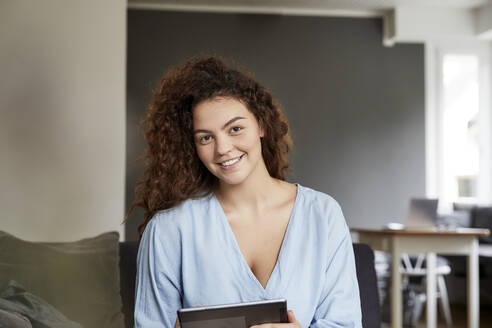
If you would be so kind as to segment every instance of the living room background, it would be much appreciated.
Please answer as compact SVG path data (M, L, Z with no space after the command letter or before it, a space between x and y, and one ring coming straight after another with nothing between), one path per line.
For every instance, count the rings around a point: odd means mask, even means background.
M163 73L172 66L199 54L214 54L230 58L253 72L258 80L271 90L283 107L290 124L294 143L291 159L292 173L289 180L330 194L341 203L349 226L378 228L389 221L404 222L410 196L425 196L425 130L424 51L423 44L398 44L393 47L383 47L382 18L349 18L176 12L129 9L128 14L126 208L132 202L135 183L141 176L141 166L135 161L145 148L143 138L137 126ZM137 239L136 227L143 213L136 211L126 226L126 239Z

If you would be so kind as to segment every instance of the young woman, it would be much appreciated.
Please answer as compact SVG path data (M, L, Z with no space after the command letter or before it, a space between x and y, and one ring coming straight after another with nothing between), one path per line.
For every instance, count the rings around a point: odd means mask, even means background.
M143 180L137 185L135 206L142 206L146 212L145 222L140 226L141 240L139 250L135 313L135 327L178 327L177 312L179 308L285 298L290 309L288 324L260 325L266 327L361 327L361 311L351 238L340 207L330 196L303 186L286 182L285 177L288 168L287 155L291 144L286 119L268 91L247 74L229 67L220 59L213 57L201 57L174 68L165 75L150 105L144 122L147 147L144 157L146 166Z

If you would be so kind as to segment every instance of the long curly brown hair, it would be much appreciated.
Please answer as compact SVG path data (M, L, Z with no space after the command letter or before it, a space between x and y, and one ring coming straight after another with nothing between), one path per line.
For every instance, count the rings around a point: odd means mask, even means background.
M142 180L137 184L135 191L135 199L126 217L137 207L142 207L145 211L145 220L137 227L141 236L147 224L158 211L171 208L190 198L199 198L209 194L217 180L202 163L197 154L193 137L193 108L200 102L218 97L230 97L242 102L254 115L264 132L262 140L262 155L270 176L284 181L289 166L287 155L291 145L288 123L280 107L274 100L269 91L253 79L250 74L227 66L222 58L208 56L193 59L168 71L161 80L160 85L154 94L142 124L147 147L142 157L144 164L144 172Z

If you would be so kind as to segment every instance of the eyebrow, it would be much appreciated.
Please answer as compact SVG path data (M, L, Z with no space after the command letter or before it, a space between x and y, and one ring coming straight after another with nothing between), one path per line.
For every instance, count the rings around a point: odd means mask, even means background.
M223 125L222 130L223 130L229 125L237 121L242 119L246 119L245 117L241 117L237 116L239 117L235 117L230 120ZM196 130L195 129L194 134L201 133L207 133L211 132L211 131L200 129L201 130Z

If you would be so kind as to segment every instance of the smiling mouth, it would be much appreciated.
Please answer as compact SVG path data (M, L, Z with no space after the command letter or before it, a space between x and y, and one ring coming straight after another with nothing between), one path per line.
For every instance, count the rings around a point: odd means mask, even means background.
M237 163L243 158L244 154L238 157L224 162L218 163L220 166L225 167L229 167Z

